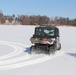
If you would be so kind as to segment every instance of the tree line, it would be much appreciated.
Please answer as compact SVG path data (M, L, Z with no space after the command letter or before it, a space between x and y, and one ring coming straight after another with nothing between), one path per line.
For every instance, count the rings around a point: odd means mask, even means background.
M57 17L57 16L53 18L51 18L45 15L44 16L38 15L30 15L32 16L25 15L21 15L15 16L15 14L11 15L13 16L9 15L4 15L0 10L0 24L9 24L7 23L12 24L16 25L14 24L26 25L48 25L52 24L61 25L74 26L76 26L76 18L74 19L69 19L69 17L66 18L62 17Z

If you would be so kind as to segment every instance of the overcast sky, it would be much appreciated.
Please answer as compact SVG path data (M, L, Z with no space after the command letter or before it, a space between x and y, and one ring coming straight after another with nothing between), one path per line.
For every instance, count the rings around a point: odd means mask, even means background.
M10 15L14 14L19 15L17 14L21 15L23 14L26 15L45 15L49 17L62 16L63 17L76 18L76 0L0 0L0 10L2 10L5 16L6 15Z

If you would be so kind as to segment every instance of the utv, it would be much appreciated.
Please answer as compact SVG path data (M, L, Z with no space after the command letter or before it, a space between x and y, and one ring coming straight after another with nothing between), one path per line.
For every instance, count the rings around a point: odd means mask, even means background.
M55 53L55 51L62 49L61 48L60 38L59 34L59 30L56 26L52 26L51 25L47 26L41 26L35 27L35 31L34 34L30 39L31 43L33 44L30 48L30 53L31 55L34 51L35 53L39 51L40 52L44 52L48 54Z

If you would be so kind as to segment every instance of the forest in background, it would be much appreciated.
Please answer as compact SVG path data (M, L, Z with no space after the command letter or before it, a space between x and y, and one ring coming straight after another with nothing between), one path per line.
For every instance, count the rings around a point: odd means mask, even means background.
M7 24L11 25L9 24L16 25L51 25L49 24L61 25L74 26L76 26L76 18L72 19L71 20L68 16L67 18L61 17L55 16L57 17L49 17L45 15L44 16L40 15L29 15L31 16L27 15L21 15L15 16L15 14L11 15L4 15L2 11L0 11L0 24L7 25Z

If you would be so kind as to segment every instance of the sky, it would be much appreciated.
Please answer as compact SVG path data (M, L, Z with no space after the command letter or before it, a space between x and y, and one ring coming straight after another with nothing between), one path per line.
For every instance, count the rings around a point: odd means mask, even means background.
M0 0L0 10L2 10L4 15L14 15L12 14L19 15L45 15L49 17L55 17L56 16L63 17L76 18L76 0Z

